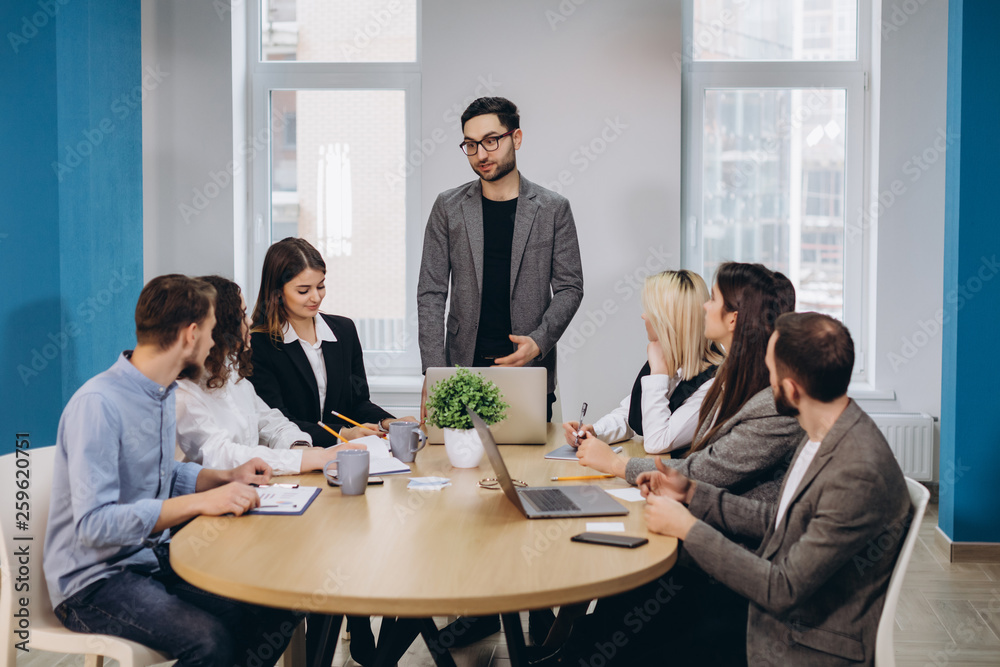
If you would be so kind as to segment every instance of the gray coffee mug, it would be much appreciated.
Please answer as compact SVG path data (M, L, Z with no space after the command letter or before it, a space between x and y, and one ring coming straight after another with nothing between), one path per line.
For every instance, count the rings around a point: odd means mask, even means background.
M323 471L328 483L342 487L342 495L363 495L367 489L370 465L370 453L366 450L342 450L337 453L336 461L329 461L324 467ZM335 478L329 468L336 463L337 474Z
M418 428L419 424L413 421L397 421L389 423L389 436L390 446L394 457L405 463L412 463L415 459L416 453L427 444L427 435Z

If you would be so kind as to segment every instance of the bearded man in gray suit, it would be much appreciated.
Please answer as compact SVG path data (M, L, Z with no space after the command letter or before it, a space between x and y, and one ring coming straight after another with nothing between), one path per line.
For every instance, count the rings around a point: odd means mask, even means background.
M707 573L750 600L747 639L749 665L873 665L876 633L890 577L909 522L911 504L904 477L884 437L870 417L846 395L854 360L854 345L846 328L835 319L815 313L789 313L778 318L766 355L777 412L796 417L808 435L799 445L776 504L739 497L666 468L640 474L638 482L647 500L645 516L648 529L684 540L684 550ZM754 554L730 539L735 536L759 538L762 546ZM865 557L874 543L882 549L881 557L871 560ZM698 642L691 642L686 648L698 654Z
M583 279L576 229L567 199L527 180L517 170L515 153L523 142L517 107L505 98L487 97L475 100L461 116L464 138L461 147L478 179L438 195L426 226L417 293L419 338L423 373L429 367L454 366L543 366L548 370L549 414L550 421L556 381L556 344L580 305L583 295Z

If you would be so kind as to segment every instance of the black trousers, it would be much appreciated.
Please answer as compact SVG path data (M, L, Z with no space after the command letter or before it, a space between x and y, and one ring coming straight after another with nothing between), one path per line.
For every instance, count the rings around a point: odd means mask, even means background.
M660 579L622 594L599 600L594 613L577 619L565 648L569 665L607 665L670 664L678 667L686 665L715 665L729 667L746 666L746 633L748 601L696 568L678 565Z

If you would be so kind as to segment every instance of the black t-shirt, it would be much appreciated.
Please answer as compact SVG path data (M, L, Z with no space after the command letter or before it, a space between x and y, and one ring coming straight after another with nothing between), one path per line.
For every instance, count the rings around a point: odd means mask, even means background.
M513 352L515 347L508 337L511 331L510 283L512 244L518 198L506 201L492 201L483 196L484 254L482 296L476 351L476 356L505 356Z

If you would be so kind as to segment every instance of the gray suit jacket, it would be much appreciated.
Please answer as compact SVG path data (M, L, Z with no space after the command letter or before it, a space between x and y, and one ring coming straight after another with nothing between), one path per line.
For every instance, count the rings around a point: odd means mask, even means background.
M888 582L909 523L911 506L904 477L886 441L870 417L852 401L822 442L777 528L774 521L777 505L739 497L699 482L689 508L700 520L690 531L683 546L703 570L749 600L748 659L750 665L873 665L876 633ZM757 554L750 553L722 535L755 536L763 539Z
M735 494L767 501L776 501L781 483L795 451L805 434L795 418L777 415L772 389L768 386L750 398L734 416L725 422L705 447L684 458L663 460L664 464L677 470L692 479L725 489ZM633 458L627 463L626 478L633 485L641 472L655 469L655 458ZM696 443L712 425L705 423L694 438Z
M472 366L480 316L483 273L484 241L481 182L477 180L440 194L434 204L426 227L417 293L419 338L422 368L459 365ZM576 230L568 199L532 183L521 175L511 254L511 314L512 334L530 336L540 348L540 355L529 364L548 368L548 392L555 389L556 344L580 305L583 295L583 276ZM450 300L446 326L445 313L450 284Z

